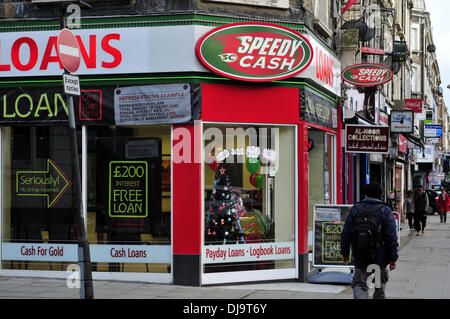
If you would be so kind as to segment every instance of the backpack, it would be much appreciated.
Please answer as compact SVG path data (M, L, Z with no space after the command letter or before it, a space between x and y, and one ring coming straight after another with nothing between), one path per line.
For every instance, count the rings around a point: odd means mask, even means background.
M351 245L354 257L362 259L372 259L377 256L381 243L381 226L377 212L384 205L382 204L377 205L370 209L366 209L360 204L356 204L355 206L358 211L354 218L351 231L352 235L352 241Z

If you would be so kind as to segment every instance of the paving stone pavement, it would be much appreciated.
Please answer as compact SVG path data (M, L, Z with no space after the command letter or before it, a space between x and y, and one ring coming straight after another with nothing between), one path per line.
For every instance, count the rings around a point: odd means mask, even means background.
M394 299L450 299L450 222L445 224L439 222L439 215L428 216L428 226L423 236L416 236L416 232L410 231L406 223L402 223L400 254L397 269L391 272L386 291L387 298ZM190 287L165 284L156 284L141 282L127 282L94 280L94 299L219 299L230 300L243 299L248 300L281 299L285 300L296 299L352 299L352 291L349 285L331 285L291 282L278 282L215 286L197 287ZM34 278L4 276L0 276L0 299L80 299L79 289L71 289L67 288L65 279Z

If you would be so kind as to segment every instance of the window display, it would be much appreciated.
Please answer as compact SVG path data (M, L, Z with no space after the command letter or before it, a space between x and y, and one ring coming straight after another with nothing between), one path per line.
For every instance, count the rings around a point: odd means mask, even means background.
M171 188L170 184L171 130L170 125L154 126L135 126L131 128L110 126L92 126L87 129L87 169L87 229L93 271L124 272L171 273ZM64 271L67 265L78 262L78 227L72 173L71 152L67 127L54 126L2 127L2 184L3 190L2 223L2 269L54 270ZM78 145L81 152L82 138L80 129ZM83 160L83 155L80 151L78 159Z
M2 193L3 197L2 214L2 269L54 270L63 270L67 262L77 261L77 245L78 231L77 218L74 200L71 155L68 128L55 126L2 127Z
M246 126L231 125L227 126L210 124L204 126L205 148L205 158L206 162L204 174L205 186L204 242L203 255L204 273L215 273L219 272L294 268L295 244L295 154L295 129L291 127Z
M88 158L90 163L88 173L89 202L88 215L88 235L91 245L100 257L95 258L94 270L114 272L157 272L170 273L171 252L170 247L170 176L165 177L166 182L164 196L162 195L163 157L170 158L170 126L134 127L114 127L90 129Z

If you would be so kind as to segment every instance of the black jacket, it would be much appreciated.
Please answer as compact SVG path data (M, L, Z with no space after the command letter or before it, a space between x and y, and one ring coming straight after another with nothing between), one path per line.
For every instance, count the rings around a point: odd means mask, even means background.
M425 211L428 204L428 199L427 195L425 191L421 192L417 192L416 190L416 192L414 195L414 206L416 211Z
M397 226L391 209L387 205L383 205L377 212L381 228L381 247L378 256L373 260L362 260L354 259L355 268L366 269L369 264L377 264L382 268L386 267L391 262L396 262L398 258ZM352 236L351 231L352 227L352 223L355 217L359 212L355 206L353 206L345 222L341 238L341 250L342 256L348 259L350 252L350 248L352 240ZM375 205L382 204L382 201L374 198L367 198L359 202L367 209L373 208Z

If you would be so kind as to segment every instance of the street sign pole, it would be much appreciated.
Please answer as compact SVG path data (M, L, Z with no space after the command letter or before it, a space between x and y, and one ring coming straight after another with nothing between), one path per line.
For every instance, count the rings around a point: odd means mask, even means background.
M66 98L69 114L69 131L71 144L72 164L74 175L74 189L76 200L77 215L79 232L78 256L78 260L80 271L80 299L94 299L92 277L92 268L90 256L89 245L87 239L86 228L86 224L83 211L81 180L78 153L78 147L75 121L73 95L69 94L66 94ZM65 10L61 10L61 29L65 29Z

